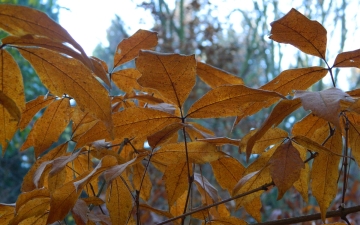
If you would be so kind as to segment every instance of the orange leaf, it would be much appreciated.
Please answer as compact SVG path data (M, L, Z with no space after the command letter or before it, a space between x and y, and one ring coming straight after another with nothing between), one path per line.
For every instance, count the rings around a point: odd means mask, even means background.
M52 103L55 99L55 97L51 96L40 96L35 99L26 103L26 106L18 126L22 131L28 125L35 115L38 112L43 108L47 106Z
M154 148L162 144L168 142L166 141L170 140L175 134L177 138L177 131L184 127L184 124L182 123L175 123L167 126L163 129L157 132L152 134L153 135L148 136L148 142L151 147Z
M89 112L97 118L103 121L106 125L108 130L112 128L110 99L106 90L92 74L92 72L79 61L75 59L66 57L58 53L45 49L37 48L19 49L20 53L30 62L35 69L42 82L54 95L61 96L65 93L74 98L81 109Z
M305 202L308 202L309 192L310 172L310 168L308 163L305 163L305 168L300 170L302 171L300 173L300 178L293 184L294 188L300 193L303 198ZM301 146L294 142L292 142L293 147L295 147L298 151L303 162L306 160L307 154L308 153L307 149Z
M322 67L311 67L307 68L291 69L281 72L279 75L269 82L261 87L260 89L278 92L283 95L289 95L287 94L293 95L292 91L296 89L297 90L305 90L325 76L327 74L328 70Z
M110 216L112 224L126 224L127 219L128 219L132 209L133 201L132 196L126 185L123 180L119 177L114 178L111 182L106 190L106 206L109 211Z
M205 224L214 225L245 225L249 224L245 221L235 217L229 217L225 218L218 218L211 220Z
M92 63L93 67L88 69L91 69L97 77L101 79L108 87L111 87L110 81L107 75L107 72L108 70L106 62L93 56L91 56L90 59Z
M343 52L337 55L333 67L353 67L360 68L360 49L352 51L344 52Z
M197 123L193 122L187 122L186 125L186 132L190 137L192 141L194 141L198 139L211 138L215 138L215 134L212 130L208 129L201 125Z
M102 124L99 120L95 119L90 113L81 111L78 107L75 107L73 113L71 114L72 128L72 140L77 142L81 136L85 133L91 128L97 124L97 123Z
M295 9L291 9L284 17L271 23L272 28L271 31L270 39L282 43L287 43L292 45L296 47L302 51L308 54L320 57L320 58L325 59L326 46L327 42L327 31L320 23L316 21L312 21L307 18Z
M31 146L34 146L35 152L35 156L37 157L44 151L51 146L52 143L58 140L60 135L69 123L69 112L70 106L68 97L60 100L56 101L49 105L49 106L44 113L35 123L33 127L21 149L24 150Z
M214 175L217 181L221 187L225 189L226 189L230 194L237 183L241 178L245 168L239 161L234 158L228 157L222 157L217 160L210 162Z
M354 102L353 98L349 95L341 90L337 88L332 88L321 91L314 92L304 91L296 91L294 98L298 98L301 99L302 105L305 110L310 110L316 115L334 124L335 126L340 127L339 121L340 105L340 101L343 100L349 102Z
M183 214L185 207L188 193L187 189L177 200L174 205L170 207L170 213L175 217ZM178 219L174 221L175 224L179 224L180 225L181 219Z
M140 51L139 56L136 60L136 66L142 75L138 80L138 82L141 86L149 88L156 89L160 94L181 109L184 102L195 84L196 62L194 55L188 56L173 54L165 54L148 51Z
M165 184L165 188L166 190L169 207L173 206L173 205L177 200L188 188L189 183L188 182L188 174L187 165L186 161L181 163L169 165L167 166L162 179L164 180ZM192 166L190 166L190 172L192 175Z
M135 163L137 164L133 165L133 180L134 188L137 190L141 190L140 192L140 196L143 200L148 201L151 195L152 184L151 181L150 176L148 171L145 171L145 169L144 165L140 163Z
M9 223L14 217L15 213L15 209L14 205L2 204L0 204L0 224L9 224Z
M223 152L217 150L216 146L209 143L203 142L191 142L187 144L187 149L188 153L189 161L193 163L202 164L210 162L216 160L221 157L225 155ZM152 159L154 162L161 163L165 165L170 165L185 162L186 160L185 148L184 143L172 143L166 144L161 146L160 150L156 151L153 155Z
M150 49L154 48L157 44L158 40L156 32L153 32L139 29L135 34L134 34L130 37L122 40L118 45L115 53L114 60L114 67L120 66L121 65L135 58L138 54L140 50L145 49Z
M157 209L150 206L146 204L142 203L140 203L140 209L144 210L148 210L157 214L161 216L164 216L170 218L174 217L169 213L169 212Z
M325 221L326 216L326 212L330 204L335 197L338 189L339 166L340 158L334 154L340 154L341 154L342 150L342 138L340 132L335 132L335 134L325 143L324 147L328 148L333 154L327 154L329 153L320 152L318 156L316 156L312 165L311 176L311 186L313 195L316 199L320 207L322 220Z
M273 180L279 191L278 194L278 200L282 198L285 192L292 186L294 182L298 180L300 177L301 168L304 168L304 163L300 157L300 155L297 149L293 147L292 142L288 140L277 148L269 161L269 167L271 176Z
M297 99L291 100L286 99L282 100L275 106L270 115L263 124L253 136L248 140L246 150L247 160L252 152L252 149L256 141L260 139L272 126L276 126L283 121L283 119L295 110L300 107L301 100Z
M197 141L201 141L211 143L216 145L217 146L227 145L225 144L231 145L238 146L240 140L238 139L233 139L225 137L217 137L213 138L209 138L201 139L197 139Z
M308 138L311 138L317 129L318 129L323 126L328 126L326 121L323 119L319 117L318 117L311 113L312 114L309 114L301 120L295 123L293 127L291 132L293 136L304 136Z
M202 80L212 88L215 88L219 86L228 85L237 85L244 84L243 80L239 77L228 73L227 72L211 66L207 64L201 62L197 62L197 68L196 70L197 74L200 78Z
M359 167L360 165L360 126L357 124L351 124L349 128L349 144L351 148L351 153L355 159Z
M134 90L132 89L141 90L141 86L138 84L137 80L141 75L141 74L137 69L131 68L127 68L129 69L120 70L111 74L111 78L115 85L119 88L126 93L130 93Z
M213 185L210 184L210 183L205 177L198 173L194 173L194 181L202 197L202 203L205 204L211 204L215 202L218 202L220 198L216 189Z
M44 13L40 11L27 7L16 5L12 5L2 4L0 7L0 28L9 33L17 36L21 36L29 34L45 37L50 39L55 40L61 43L69 43L75 47L85 58L87 58L85 53L81 46L72 38L66 30L56 23Z
M275 92L249 88L243 85L233 85L231 86L221 86L211 90L207 93L190 107L187 117L192 118L208 118L225 117L236 116L242 113L243 109L249 105L255 102L265 102L269 99L274 98L278 99L283 97L283 96Z
M255 220L260 223L261 221L261 210L262 206L261 199L262 198L259 197L255 198L251 201L243 206L247 213L249 213Z

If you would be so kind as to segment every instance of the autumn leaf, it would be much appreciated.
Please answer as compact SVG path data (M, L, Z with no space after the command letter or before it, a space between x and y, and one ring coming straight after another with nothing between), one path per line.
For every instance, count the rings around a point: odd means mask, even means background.
M166 211L160 210L152 207L146 204L140 203L140 209L144 210L148 210L157 214L157 215L164 216L170 218L174 217L172 215L172 214Z
M167 142L170 139L174 136L176 136L176 141L177 139L177 134L178 130L179 130L185 126L185 124L181 123L174 123L167 126L163 129L147 137L149 145L153 148Z
M325 221L326 216L326 212L330 204L336 195L338 186L337 182L339 174L339 167L340 157L332 154L321 152L314 160L312 167L311 174L311 187L313 195L316 199L320 207L322 220ZM324 147L328 148L332 152L336 154L341 154L342 148L342 138L340 132L335 132L335 134L325 143Z
M335 59L333 67L353 67L360 68L360 49L352 51L344 52L343 52L337 55L337 56Z
M309 195L308 192L309 194L310 171L310 167L308 163L305 163L305 167L300 171L300 178L296 181L295 181L293 185L296 190L300 193L305 202L308 202ZM306 148L302 146L301 146L294 142L292 142L293 147L297 149L303 162L306 160L307 154L308 152Z
M239 142L239 140L237 139L233 139L225 137L216 137L212 138L208 138L202 139L200 138L195 140L200 141L211 143L216 145L217 146L228 145L226 144L231 145L238 146Z
M200 193L202 197L202 203L208 205L208 204L212 204L214 202L218 202L220 198L216 189L205 177L198 173L194 173L194 181L196 185L198 190Z
M143 200L148 201L151 195L152 185L149 173L145 168L143 164L139 163L137 163L133 165L133 180L134 188L139 191L140 191L140 196Z
M351 152L356 161L359 167L360 165L360 126L356 124L351 124L349 127L349 144L351 148L352 151Z
M354 102L353 98L349 95L341 90L337 88L332 88L317 92L301 91L296 91L294 98L298 98L301 99L302 105L305 110L311 110L313 114L314 114L330 122L336 126L336 127L340 127L339 121L340 105L340 101L343 100L349 102Z
M291 141L287 140L287 141L278 147L275 151L271 157L269 161L269 167L271 176L275 184L279 191L278 194L278 200L282 198L284 194L293 184L296 181L300 178L300 173L302 168L305 168L303 160L300 157L298 150L293 146Z
M327 31L319 22L310 20L295 9L291 9L285 16L271 23L271 34L269 38L275 41L282 43L287 43L292 45L296 47L302 51L308 54L313 55L325 59L326 46L327 42Z
M214 88L225 85L237 85L244 84L243 80L239 77L228 73L227 72L211 66L207 64L201 62L197 62L197 66L196 70L197 74L200 78L202 80L208 85L212 88Z
M292 90L305 90L325 76L328 72L328 70L322 67L310 67L308 68L291 69L281 72L279 75L269 82L261 87L260 89L278 92L283 95L289 95L287 94L293 95Z
M156 32L153 32L139 29L135 34L134 34L130 37L122 40L118 45L115 53L114 60L114 67L120 66L121 65L135 58L138 54L140 50L144 49L149 49L149 50L153 48L157 45L158 40Z
M15 209L14 205L2 204L1 202L0 207L0 224L9 224L9 223L13 218L15 214Z
M229 86L221 86L211 90L202 97L191 106L186 117L191 118L208 118L225 117L236 116L239 114L241 114L243 109L254 102L265 102L271 98L282 98L283 96L275 92L267 91L258 89L254 89L247 87L243 85L233 85Z
M209 221L207 224L212 225L245 225L249 224L245 221L235 217L228 217L226 218L217 218Z
M40 155L44 151L51 146L53 142L57 141L60 135L65 129L69 122L69 110L70 106L68 98L64 98L53 102L54 103L50 104L42 116L35 123L33 127L21 149L24 150L31 146L34 146L35 154L36 157ZM42 133L43 130L47 131L44 133Z
M140 76L141 78L141 73L137 70L133 68L127 68L129 69L120 70L115 72L111 74L111 78L115 85L125 92L128 93L130 93L134 90L132 89L141 90L141 86L138 84L137 80Z
M87 224L88 220L88 219L87 215L90 211L85 201L81 199L78 199L73 208L71 211L71 212L76 224Z
M318 129L323 126L328 126L327 122L323 119L317 116L316 116L312 113L310 113L301 120L295 123L293 127L291 132L293 136L304 136L308 138L311 138L317 129Z
M251 201L244 205L244 208L246 211L248 213L258 222L260 223L261 221L261 210L262 206L261 199L262 198L259 197L255 198Z
M170 208L173 205L188 188L189 183L188 182L188 169L187 164L186 162L182 162L177 164L172 164L167 166L162 179L165 183L165 188L167 195L167 200ZM190 172L192 175L192 166L190 166Z
M72 58L66 57L60 54L46 49L36 48L26 48L28 49L19 48L20 53L30 62L35 69L42 82L54 95L61 96L65 93L74 98L81 109L90 113L104 122L108 130L111 130L112 126L110 100L108 96L108 92L106 90L97 80L92 74L92 72L80 62Z
M173 54L164 54L148 51L140 51L139 56L136 60L136 67L141 72L142 76L138 79L138 83L143 87L151 88L157 90L160 94L181 109L184 102L195 84L196 62L194 55L188 56Z

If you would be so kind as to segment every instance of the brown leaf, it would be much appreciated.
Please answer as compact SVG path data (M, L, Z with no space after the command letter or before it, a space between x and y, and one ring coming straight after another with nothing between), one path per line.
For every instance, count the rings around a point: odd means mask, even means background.
M130 37L122 40L117 47L114 58L114 67L120 66L121 65L133 59L137 56L138 56L139 51L143 49L152 49L156 46L158 41L157 34L158 33L154 32L143 30L140 29L134 34Z
M344 52L343 52L337 55L333 67L353 67L360 68L360 49L352 51Z
M243 80L240 77L230 74L227 72L211 66L207 64L201 62L197 62L197 68L196 70L197 74L200 78L202 80L208 85L212 88L215 88L219 86L228 85L237 85L244 84Z
M170 207L170 212L173 216L174 217L178 216L183 214L185 207L188 193L187 189L177 200L174 205ZM181 219L178 219L174 221L174 223L180 225L181 221Z
M172 218L173 216L169 212L157 209L150 206L146 204L142 203L140 203L140 209L144 210L148 210L157 214L161 216L166 216L164 217Z
M211 90L191 106L188 112L187 117L192 118L208 118L225 117L236 116L242 113L243 109L249 105L255 102L265 102L271 98L282 98L283 96L275 92L249 88L243 85L232 85L230 86L221 86Z
M91 56L90 59L92 63L93 67L88 69L91 69L94 73L94 75L101 79L108 87L111 87L110 81L108 76L107 73L108 69L106 64L107 63L102 60L93 56Z
M294 111L298 108L300 107L301 100L297 99L291 100L286 99L282 100L275 106L270 115L263 124L253 136L248 140L246 148L246 152L247 160L252 152L252 149L256 141L260 139L272 126L276 126L282 122L284 118Z
M0 7L0 28L7 32L16 36L21 36L25 35L30 34L37 36L45 37L49 39L55 40L61 43L69 43L75 47L82 54L84 58L88 58L82 48L69 34L66 30L56 23L44 13L38 10L32 9L27 7L16 5L12 5L2 4Z
M205 224L214 225L245 225L249 224L245 221L235 217L229 217L225 218L218 218L211 220Z
M327 42L327 31L320 23L316 21L312 21L307 18L295 9L291 9L284 17L271 23L272 28L271 30L271 34L269 38L275 41L282 43L287 43L292 45L296 47L302 51L308 54L320 57L320 58L325 59L326 46Z
M126 224L126 222L132 209L133 203L132 195L131 194L123 180L119 177L117 177L109 183L109 188L106 189L106 206L109 211L110 216L112 224Z
M153 148L154 148L162 144L167 142L169 140L175 135L177 135L178 130L179 130L184 127L184 124L182 123L175 123L167 126L163 129L155 133L154 133L147 138L149 145Z
M35 156L37 157L48 148L50 147L53 142L57 141L60 135L65 129L69 122L69 112L70 106L68 97L60 100L56 101L49 105L45 112L35 123L33 127L21 149L24 150L31 146L34 146Z
M281 72L279 75L269 82L261 87L260 89L278 92L283 95L289 95L287 94L293 95L292 90L305 90L325 76L327 74L328 70L322 67L310 67L308 68L291 69Z
M304 109L307 110L311 110L315 115L320 117L330 122L336 126L340 127L339 121L340 105L340 101L343 100L349 102L354 102L353 98L349 95L341 90L337 88L332 88L321 91L314 92L304 91L296 91L294 98L300 98Z
M222 157L217 160L210 162L214 175L217 181L222 188L227 190L230 194L231 193L237 183L241 178L245 168L239 161L234 158L230 157Z
M192 122L187 122L186 125L186 133L188 134L192 141L199 140L197 139L211 138L215 138L215 133L211 130L206 128L198 123Z
M228 144L229 145L239 146L238 145L240 140L238 139L233 139L225 137L216 137L212 138L198 139L197 140L197 141L201 141L211 143L217 145L215 146L220 146Z
M266 131L266 132L262 137L255 141L255 142L252 148L252 153L255 154L262 154L266 149L266 148L279 142L283 140L287 137L288 137L288 133L280 128L274 127ZM244 149L246 149L247 143L252 136L259 130L255 129L253 130L252 130L243 137L240 142L239 147L239 153Z
M357 124L351 124L349 128L349 144L351 148L351 153L355 159L356 163L357 161L358 166L360 166L360 126Z
M131 99L136 99L145 103L155 104L164 103L164 101L162 99L154 97L155 96L145 93L132 93L126 96L128 97L126 98Z
M186 162L182 162L177 164L172 164L167 166L162 179L165 183L165 188L167 195L167 199L170 209L173 205L188 188L189 183L188 182L188 175L187 164ZM190 166L190 171L192 174L192 166Z
M140 51L139 56L136 60L136 68L143 74L138 80L138 82L141 86L157 90L160 94L181 109L184 102L195 84L196 62L194 55L187 56L175 54L165 54L148 51Z
M72 140L76 142L77 142L82 135L98 123L103 125L104 128L105 126L101 122L93 117L90 113L86 112L84 112L77 107L75 107L73 113L71 114L72 128Z
M1 204L0 205L0 224L9 224L10 221L14 218L15 212L15 207L13 205Z
M126 93L130 93L134 90L132 89L141 90L141 86L138 84L137 80L140 76L141 78L141 74L137 69L131 68L127 68L129 69L120 70L111 74L111 78L115 85L119 88Z
M309 195L310 169L309 164L307 163L305 163L305 168L301 169L300 176L300 177L293 185L296 190L300 193L303 198L305 202L308 202ZM306 160L307 154L308 153L307 149L301 146L294 142L292 142L293 147L295 147L298 151L303 162Z
M103 121L109 131L112 128L110 100L107 91L92 74L92 72L80 62L72 58L66 57L60 54L46 49L37 48L19 49L20 53L30 62L35 69L42 82L54 95L61 96L65 93L74 98L81 109L89 112L97 118Z
M87 215L90 211L85 201L81 199L78 199L73 208L71 211L76 224L79 225L86 225L88 220L88 219Z
M335 197L338 189L339 166L340 157L335 155L336 154L341 154L342 150L342 138L340 132L335 132L335 134L325 143L324 147L328 148L333 154L326 153L322 152L315 158L312 166L311 175L311 186L313 195L316 199L320 207L322 220L325 221L326 216L326 212L330 204Z
M269 167L271 176L275 184L279 191L278 194L278 200L282 198L284 194L293 184L296 181L300 178L300 173L302 168L305 168L303 160L300 157L300 155L297 149L293 147L292 142L288 140L277 148L269 161Z
M55 99L55 97L51 96L38 96L37 98L33 100L26 103L26 106L24 111L22 114L22 116L18 126L22 131L28 125L35 115L38 112L43 108L47 106L52 103Z
M205 204L211 204L214 202L218 202L220 198L216 189L213 185L210 184L210 183L205 177L198 173L194 173L194 181L197 186L198 190L200 193L202 197L202 203Z
M137 190L141 190L140 193L140 198L141 198L146 201L148 201L151 195L152 184L151 181L150 176L148 171L146 171L144 165L140 163L135 163L137 164L133 164L133 184L135 189Z
M187 144L187 148L189 160L192 163L202 164L217 160L217 159L225 155L223 152L217 150L216 146L209 143L203 142L191 142ZM154 162L161 163L165 165L177 164L178 163L185 162L186 160L185 148L184 143L172 143L166 144L161 146L160 150L156 151L153 155L152 159Z

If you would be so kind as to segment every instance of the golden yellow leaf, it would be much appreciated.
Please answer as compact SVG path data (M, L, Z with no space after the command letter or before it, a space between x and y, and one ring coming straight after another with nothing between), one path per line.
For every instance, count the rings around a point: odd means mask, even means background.
M73 113L71 114L72 128L72 140L76 142L77 142L82 135L98 123L103 124L93 117L90 113L86 112L84 112L77 107L75 107Z
M58 140L60 135L65 129L69 122L69 116L70 106L68 97L52 102L48 107L42 116L35 123L33 127L21 149L24 150L31 146L34 146L35 156L37 157L48 148L50 147L52 143Z
M2 147L3 155L7 147L7 141L10 141L15 133L17 124L21 117L21 113L25 110L25 99L23 82L21 73L19 68L17 64L13 58L6 50L0 49L0 75L1 79L0 96L0 116L1 120L0 133L0 144ZM0 15L1 18L1 12Z
M249 105L255 102L265 102L271 98L282 98L283 96L275 92L267 91L258 89L254 89L247 87L243 85L232 85L230 86L221 86L211 90L202 97L191 106L188 112L187 117L192 118L208 118L225 117L236 116L242 113L243 109Z
M140 50L145 49L150 49L154 48L157 44L158 38L157 39L157 34L158 33L140 29L134 34L130 37L122 40L118 45L115 53L114 60L114 67L120 66L121 65L135 58L138 54Z
M281 121L282 123L283 119L298 108L300 107L301 103L302 102L298 99L291 100L285 99L283 99L275 106L270 115L254 135L250 137L250 138L247 143L246 150L246 152L247 160L252 152L252 149L256 141L260 139L272 126L277 126Z
M44 13L40 11L27 7L16 5L12 5L2 4L0 7L0 28L7 32L16 36L21 36L25 35L30 34L37 36L44 37L57 41L61 43L69 43L74 47L82 54L84 58L88 58L82 48L69 34L66 30L56 23Z
M288 137L288 133L285 131L281 129L276 127L273 127L266 131L266 132L262 137L255 141L254 145L252 148L252 153L255 154L262 154L266 149L266 148L283 140L287 137ZM243 137L240 141L239 148L239 152L240 152L246 148L248 140L259 130L256 129L252 130Z
M26 219L33 217L38 217L44 214L49 208L50 198L50 194L48 190L44 189L36 189L32 191L24 193L19 196L19 206L17 203L16 208L16 214L9 224L10 225L15 225L19 224Z
M261 221L261 211L262 205L260 197L256 197L258 198L254 198L253 200L248 203L244 205L244 207L247 213L249 213L256 221L260 223Z
M185 130L186 132L189 136L192 141L194 141L198 139L211 138L215 138L215 134L212 130L208 129L201 125L197 123L193 122L187 122L186 125Z
M343 52L337 55L335 59L333 67L353 67L360 68L360 49L357 49L357 50L345 52Z
M36 172L43 162L50 161L65 154L67 150L68 146L68 142L65 143L54 148L50 151L48 152L39 159L35 161L35 162L26 175L24 176L22 185L21 190L23 192L28 192L33 190L37 188L36 187L34 183L34 177Z
M328 72L328 70L322 67L309 67L307 68L291 69L283 71L279 75L269 82L261 87L260 89L278 92L283 95L289 95L287 94L293 95L293 90L305 90L325 76Z
M227 190L230 194L237 183L241 178L244 171L245 171L245 167L237 160L234 158L225 156L218 159L214 161L210 162L214 175L217 181L222 188Z
M148 210L157 214L161 216L164 216L170 218L174 217L172 215L172 214L166 211L160 210L152 207L146 204L142 203L140 203L140 209L144 210Z
M72 176L71 180L73 180L73 178L78 176L84 173L86 173L93 168L93 164L94 164L89 156L89 153L85 154L81 154L72 161L72 163L69 163L66 168L67 168L67 173ZM89 197L95 196L98 190L98 182L96 179L92 179L83 189L87 194ZM102 158L104 157L100 157L98 158Z
M105 203L106 201L106 206L109 211L110 216L112 224L126 224L127 219L128 219L132 209L133 203L132 195L131 194L123 180L119 177L114 178L111 182L106 190L106 196Z
M40 96L35 99L26 103L26 106L24 111L22 114L22 116L18 126L21 130L25 129L25 128L30 122L33 118L37 112L38 112L43 108L47 106L52 103L55 99L55 97L51 96Z
M187 189L177 200L174 205L171 206L169 211L173 216L174 217L181 215L184 213L186 202L188 193ZM174 221L175 224L179 224L180 225L181 221L181 219L178 219Z
M163 129L155 133L154 133L147 138L149 145L153 148L154 148L164 143L173 138L173 136L179 137L177 136L178 130L179 130L185 126L185 124L181 123L175 123L167 126Z
M339 163L341 158L333 154L328 153L324 152L320 152L318 156L314 160L312 167L311 174L311 187L313 196L315 197L320 207L322 220L325 221L326 216L326 212L330 204L335 197L338 189L338 183L337 183L339 175ZM335 130L335 134L325 143L324 147L328 148L332 152L336 154L341 154L342 150L342 137L340 132L336 131Z
M311 138L317 129L324 126L328 126L327 121L311 113L309 114L301 120L295 123L293 127L291 132L293 136L304 136L308 138Z
M0 204L0 224L9 224L9 223L14 217L15 213L15 209L14 205L2 204Z
M332 151L331 151L326 147L311 139L303 136L296 136L291 139L293 140L300 145L310 150L320 153L326 153L333 154L339 156L341 156L341 154L337 154ZM318 131L314 133L316 134L320 133ZM326 133L324 134L328 136L329 133ZM323 131L323 129L319 130L322 131Z
M140 196L143 200L148 201L150 197L151 193L152 185L149 173L148 171L145 171L145 167L140 163L136 163L138 164L133 165L133 180L134 188L137 190L141 190L140 192Z
M89 58L92 63L92 68L88 68L91 69L94 73L94 75L101 79L108 87L111 87L110 81L108 76L107 73L108 70L106 62L105 62L102 60L93 56L92 56Z
M245 221L235 217L229 217L225 218L218 218L211 220L205 224L214 225L245 225L249 224Z
M115 85L125 92L128 93L130 93L134 90L132 89L141 90L141 86L138 84L137 80L140 76L141 78L141 74L137 69L131 68L127 68L129 69L120 70L111 74L111 78Z
M349 128L349 145L351 149L351 153L352 155L355 159L359 167L360 165L360 126L356 124L351 124Z
M191 142L187 144L187 148L189 160L192 163L202 164L214 161L223 156L225 156L223 152L217 150L216 146L209 143L203 142ZM154 162L161 163L165 165L177 164L186 161L185 147L184 143L172 143L166 144L161 146L160 150L156 151L153 155L152 159Z
M67 170L65 167L55 174L49 175L48 176L48 185L47 185L49 190L51 194L57 189L61 187L64 183L68 182L67 179Z
M301 169L305 167L303 162L297 149L293 147L292 142L288 140L278 147L275 151L271 157L269 161L269 167L271 176L273 181L278 189L278 200L282 198L284 194L288 189L292 187L293 183L300 178Z
M184 102L195 84L196 62L194 55L188 56L173 54L164 54L148 51L140 51L139 56L136 60L136 67L141 72L142 76L138 79L138 83L143 87L151 88L157 90L161 95L179 108L181 108Z
M291 9L285 16L271 23L271 34L269 38L275 41L282 43L287 43L292 45L296 47L302 51L308 54L313 55L325 59L326 46L327 42L327 31L320 23L316 21L312 21L307 18L295 9Z
M189 183L188 180L188 171L187 164L186 162L182 162L177 164L172 164L167 166L162 179L163 179L165 183L165 187L167 195L167 199L170 209L179 198L188 188ZM190 164L190 173L192 173L192 167Z
M300 178L296 181L295 181L293 185L296 190L300 193L305 202L308 202L309 190L310 172L310 168L308 163L306 163L305 166L305 168L301 169L300 176ZM307 156L307 149L301 146L294 142L292 144L298 151L302 160L305 161Z
M227 72L204 63L200 62L197 62L197 66L196 70L197 74L200 78L203 81L212 88L215 88L219 86L228 85L237 85L244 84L243 80L240 77L230 74Z
M243 176L253 172L255 172L260 170L267 166L268 166L270 158L274 153L277 148L282 144L280 143L273 145L268 151L262 153L257 159L246 168L243 174Z
M343 100L349 102L354 102L353 98L349 95L341 90L337 88L331 88L325 90L316 92L302 91L296 91L294 98L298 98L301 99L302 105L305 110L311 110L313 114L322 118L330 122L336 126L340 127L339 121L340 105L340 101Z
M109 99L107 91L93 75L91 71L82 63L75 59L66 57L58 53L46 49L36 48L18 48L23 57L29 61L35 69L42 82L54 95L61 96L65 93L74 98L81 109L85 111L89 112L97 118L103 121L110 131L112 127L110 97Z

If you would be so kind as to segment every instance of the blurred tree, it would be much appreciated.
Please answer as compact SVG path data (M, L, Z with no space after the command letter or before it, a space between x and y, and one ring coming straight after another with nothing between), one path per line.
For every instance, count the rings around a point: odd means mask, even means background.
M7 203L11 203L15 202L20 192L21 183L24 176L34 161L33 154L29 152L19 152L20 147L25 140L29 131L26 129L23 131L18 131L14 136L12 140L9 144L6 152L4 156L0 158L0 189L2 194L0 196L0 202ZM20 66L23 78L25 91L26 101L32 100L37 96L46 94L47 90L40 81L34 70L27 61L20 56L16 51L10 49L9 51L13 56ZM0 4L14 4L26 6L46 12L49 17L58 22L59 5L57 5L56 0L50 0L45 2L40 0L0 0ZM4 37L8 34L0 30L0 38Z

